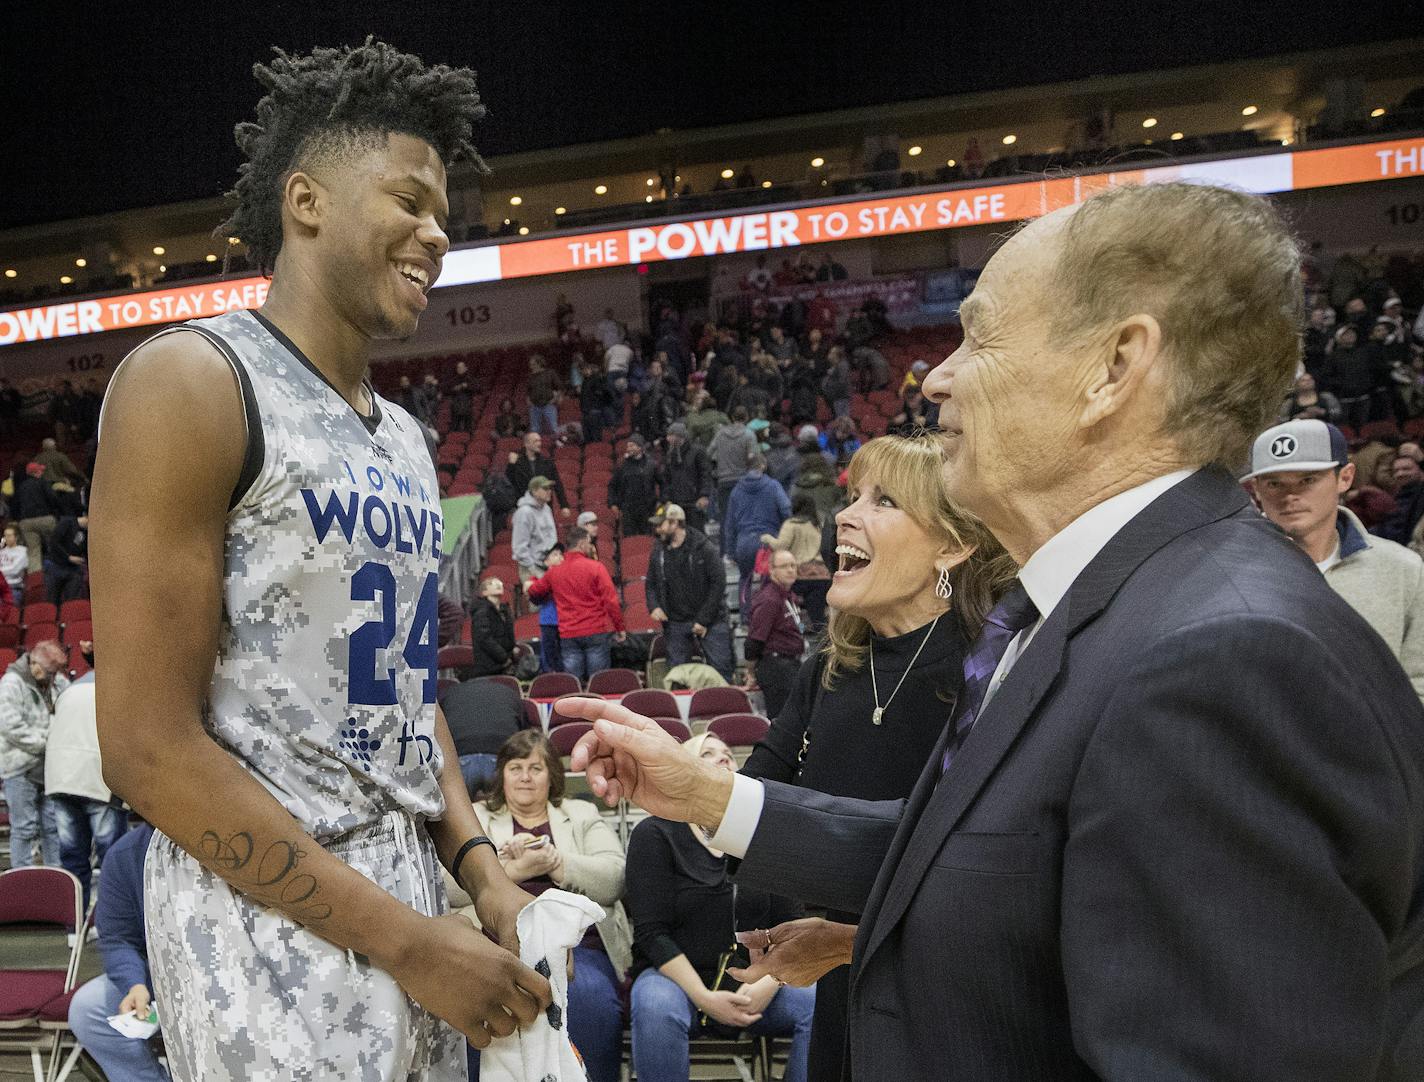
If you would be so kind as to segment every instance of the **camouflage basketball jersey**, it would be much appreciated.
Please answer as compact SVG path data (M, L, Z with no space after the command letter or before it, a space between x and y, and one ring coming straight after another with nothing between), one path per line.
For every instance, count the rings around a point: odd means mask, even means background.
M250 452L227 519L222 632L205 724L318 840L375 823L388 810L402 810L418 818L440 816L445 808L438 780L442 756L434 738L437 679L438 579L442 525L436 477L421 427L403 408L372 395L374 414L364 419L283 334L256 313L240 311L184 325L205 335L226 354L242 385Z

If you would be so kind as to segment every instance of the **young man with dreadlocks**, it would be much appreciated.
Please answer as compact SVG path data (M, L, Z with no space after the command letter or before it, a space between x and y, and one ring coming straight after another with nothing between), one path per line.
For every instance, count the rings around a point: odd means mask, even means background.
M271 1079L452 1080L465 1078L463 1033L478 1048L530 1021L550 1002L549 982L517 960L515 915L530 898L511 883L478 830L446 724L436 705L437 576L442 526L436 480L418 423L400 407L376 396L367 378L371 343L414 333L447 249L446 166L469 157L472 121L482 114L471 71L432 66L371 40L363 46L276 57L253 70L268 92L236 137L247 158L236 188L237 209L223 231L241 238L272 284L264 307L172 327L139 346L116 374L107 399L93 498L93 612L106 657L97 706L107 780L158 830L145 867L149 946L168 1056L179 1082ZM468 890L498 947L447 908L437 857ZM164 561L134 561L131 554L162 549Z

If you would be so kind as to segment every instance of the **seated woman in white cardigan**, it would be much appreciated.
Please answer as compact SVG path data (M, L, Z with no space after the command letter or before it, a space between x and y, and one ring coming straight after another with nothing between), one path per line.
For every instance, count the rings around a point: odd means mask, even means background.
M491 795L473 806L509 877L533 895L555 887L584 895L608 910L608 917L589 932L574 952L575 972L569 988L569 1035L583 1057L590 1082L618 1082L622 1041L622 1012L619 989L631 963L631 931L620 901L624 891L625 853L614 830L602 819L598 807L582 800L563 800L565 781L561 761L539 730L521 730L507 740L498 753ZM472 900L446 875L451 902L474 921Z

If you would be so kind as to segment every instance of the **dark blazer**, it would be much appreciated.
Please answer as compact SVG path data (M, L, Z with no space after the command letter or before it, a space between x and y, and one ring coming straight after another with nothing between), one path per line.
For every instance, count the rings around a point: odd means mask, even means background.
M1385 644L1328 586L1306 556L1255 511L1229 475L1209 468L1170 489L1120 531L1084 570L1015 665L941 781L937 749L908 802L854 802L767 781L762 818L738 874L741 882L861 914L852 978L850 1040L855 1078L963 1082L1102 1079L1162 1082L1355 1082L1420 1079L1424 1064L1424 710Z

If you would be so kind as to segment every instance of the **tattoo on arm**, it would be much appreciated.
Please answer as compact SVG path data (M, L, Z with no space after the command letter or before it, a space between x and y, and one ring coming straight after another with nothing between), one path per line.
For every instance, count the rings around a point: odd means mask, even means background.
M297 872L299 863L306 854L296 843L285 840L274 841L258 856L252 834L238 831L224 840L215 831L206 831L198 841L198 850L201 860L241 889L262 901L280 906L304 923L318 923L330 917L332 910L329 904L316 900L321 888L311 874Z

